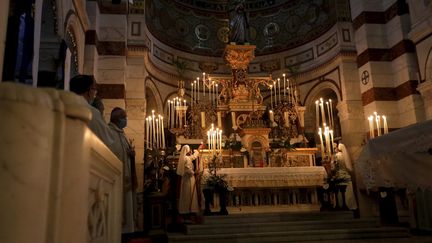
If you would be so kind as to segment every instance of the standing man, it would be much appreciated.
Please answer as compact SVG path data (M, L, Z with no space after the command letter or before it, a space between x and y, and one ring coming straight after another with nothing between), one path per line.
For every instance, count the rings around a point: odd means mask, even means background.
M136 194L137 182L135 166L135 153L133 145L128 140L126 137L123 129L127 126L127 116L126 111L116 106L111 113L109 127L111 128L114 135L115 142L112 151L123 163L123 203L122 226L122 233L133 233L135 230L136 202Z
M70 90L78 95L82 96L87 102L89 104L88 106L92 113L92 118L89 123L88 126L93 133L100 139L110 148L112 147L114 141L112 137L112 133L109 128L99 110L98 110L91 105L95 99L97 91L96 83L93 76L87 75L77 75L70 80Z

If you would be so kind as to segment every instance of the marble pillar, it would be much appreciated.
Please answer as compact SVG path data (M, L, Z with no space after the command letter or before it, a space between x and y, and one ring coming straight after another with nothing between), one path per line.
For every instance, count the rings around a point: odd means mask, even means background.
M428 120L432 119L432 79L431 81L427 81L420 84L417 89L420 92L423 99L424 107L426 116L426 120Z

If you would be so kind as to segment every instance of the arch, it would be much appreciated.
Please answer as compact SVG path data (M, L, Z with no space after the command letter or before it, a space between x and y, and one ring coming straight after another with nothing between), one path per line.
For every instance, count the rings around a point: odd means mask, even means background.
M162 114L164 113L163 105L161 96L159 91L156 85L151 77L147 76L145 79L145 87L146 107L146 114L150 113L148 111L154 110L159 113Z
M316 114L315 110L316 108L315 101L322 97L325 100L331 99L334 101L332 104L333 117L335 126L335 138L341 135L339 120L337 113L336 105L342 101L341 94L340 90L335 81L330 79L326 79L318 83L311 89L305 98L304 106L306 106L305 121L305 133L308 139L314 139L316 134Z
M307 94L304 99L304 105L307 106L311 104L314 104L317 97L325 90L331 90L336 94L337 98L338 101L342 101L342 97L341 92L339 87L337 86L335 81L330 79L326 79L324 80L319 82L311 88L311 89Z
M64 26L63 34L62 39L65 40L72 52L72 47L77 51L72 54L76 56L75 64L77 67L77 72L82 74L83 70L84 54L85 43L85 39L84 32L81 28L78 18L74 10L69 10L66 16ZM69 38L72 43L67 43Z

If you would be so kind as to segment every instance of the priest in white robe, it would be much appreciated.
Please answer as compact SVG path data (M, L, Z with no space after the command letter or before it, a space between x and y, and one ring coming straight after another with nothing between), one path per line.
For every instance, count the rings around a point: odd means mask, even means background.
M123 130L127 125L127 113L121 108L117 107L112 110L110 120L109 126L112 130L114 137L114 143L112 147L113 152L123 163L123 203L122 226L122 233L131 233L135 231L136 201L136 193L137 181L135 167L135 153L134 148L125 135L124 130Z

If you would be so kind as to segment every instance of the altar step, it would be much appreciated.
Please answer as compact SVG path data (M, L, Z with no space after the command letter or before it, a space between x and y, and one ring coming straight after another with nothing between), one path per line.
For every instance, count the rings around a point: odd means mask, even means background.
M336 213L324 212L320 213L277 213L255 214L237 214L225 216L213 216L205 217L205 223L200 225L186 225L186 234L168 234L169 242L177 243L188 242L202 242L211 243L221 242L225 243L238 242L289 242L312 241L325 241L359 239L375 239L398 238L406 238L410 236L408 228L398 227L380 227L379 222L375 219L353 219L351 212L340 212Z

